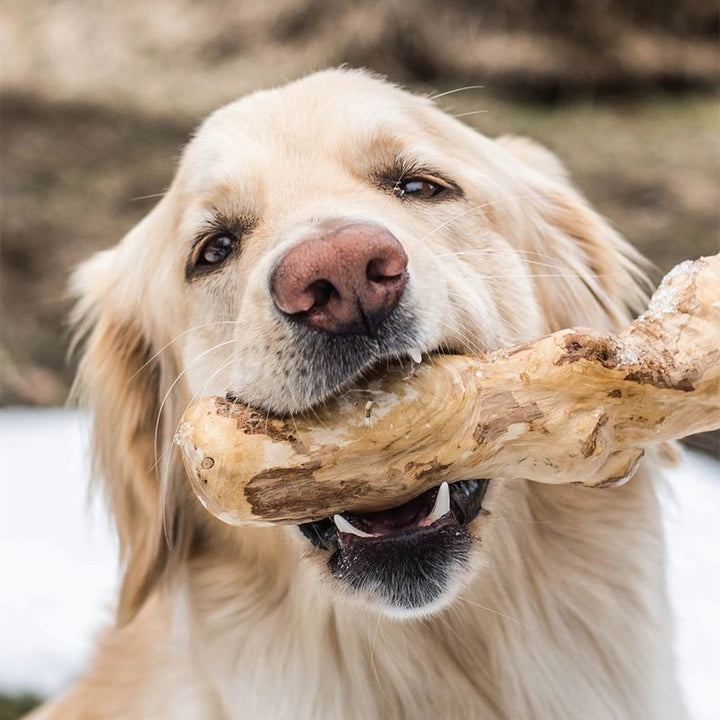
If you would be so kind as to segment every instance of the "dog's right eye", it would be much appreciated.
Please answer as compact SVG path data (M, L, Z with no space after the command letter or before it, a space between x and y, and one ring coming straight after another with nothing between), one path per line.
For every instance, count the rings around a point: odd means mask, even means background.
M185 275L188 280L214 270L224 262L239 246L239 242L235 234L226 231L217 233L199 240L196 242L185 269Z
M215 265L226 259L232 251L234 246L233 239L226 235L220 235L211 238L204 242L197 257L196 266L207 265Z

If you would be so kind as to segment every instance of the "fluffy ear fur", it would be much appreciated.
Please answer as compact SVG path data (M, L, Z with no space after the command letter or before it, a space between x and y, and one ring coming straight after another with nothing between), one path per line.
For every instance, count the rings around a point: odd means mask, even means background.
M163 521L161 470L158 461L166 449L163 445L156 446L156 428L163 390L172 369L167 358L158 359L148 339L150 333L142 326L145 321L143 288L137 285L133 277L136 268L123 262L124 245L132 243L132 235L143 233L141 224L116 248L98 253L78 268L72 279L72 290L78 299L73 318L78 339L84 338L84 347L73 392L93 415L93 480L102 482L118 529L124 573L118 610L118 622L123 624L131 620L167 568L169 556ZM160 425L158 437L168 438L167 428Z
M131 619L162 572L167 554L159 526L159 490L155 471L154 428L159 408L159 380L157 367L151 360L153 352L127 303L118 303L117 253L115 249L98 253L78 269L73 278L73 289L80 298L76 306L74 320L79 334L87 335L74 390L93 416L93 474L96 479L102 478L119 534L121 555L125 568L118 611L119 622L123 623Z
M532 202L526 202L527 214L518 213L507 220L515 225L514 233L518 243L526 252L541 305L546 308L550 332L583 322L593 327L620 328L627 324L630 312L643 308L647 299L643 288L650 286L642 269L647 269L648 262L612 228L607 221L592 209L586 200L570 183L569 174L558 158L545 148L525 138L506 136L498 139L498 143L519 161L520 180L527 189Z

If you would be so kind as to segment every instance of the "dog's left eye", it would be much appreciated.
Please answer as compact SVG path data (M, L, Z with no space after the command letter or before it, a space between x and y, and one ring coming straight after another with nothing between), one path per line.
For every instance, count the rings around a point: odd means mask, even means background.
M398 197L404 198L409 197L424 200L435 198L448 191L448 188L438 183L422 177L415 177L396 182L394 189Z

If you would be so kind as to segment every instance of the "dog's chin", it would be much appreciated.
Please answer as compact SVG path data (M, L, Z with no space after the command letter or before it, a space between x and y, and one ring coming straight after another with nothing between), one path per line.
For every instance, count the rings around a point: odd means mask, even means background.
M377 512L361 514L347 512L336 517L297 526L317 551L316 555L332 578L334 587L346 597L392 617L409 618L430 614L450 603L470 573L473 541L470 526L480 515L488 480L469 480L428 490L407 503Z

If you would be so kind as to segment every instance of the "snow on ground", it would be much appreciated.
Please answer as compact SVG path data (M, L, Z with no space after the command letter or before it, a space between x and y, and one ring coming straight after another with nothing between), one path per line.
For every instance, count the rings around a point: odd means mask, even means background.
M676 621L676 646L679 669L688 707L694 720L717 720L720 716L720 693L717 688L720 675L720 523L717 518L720 507L720 462L699 453L688 453L681 466L670 471L668 481L669 495L663 504L669 555L669 590Z
M94 634L111 615L110 610L117 577L117 547L106 515L99 502L88 503L87 425L79 413L60 410L12 410L0 412L0 486L3 490L0 511L0 691L33 690L43 695L57 692L82 668L92 646Z
M108 519L99 503L87 501L87 422L76 411L11 409L0 412L0 477L3 498L0 509L0 691L30 690L50 695L65 686L84 666L97 632L111 616L111 605L117 585L117 548ZM720 716L720 696L717 692L720 651L720 463L698 454L688 454L681 467L670 472L670 492L664 502L670 554L669 571L670 592L677 618L677 646L680 671L692 717L696 720L714 720Z

